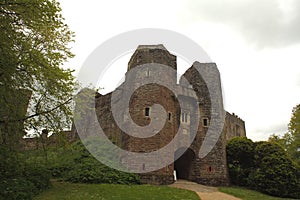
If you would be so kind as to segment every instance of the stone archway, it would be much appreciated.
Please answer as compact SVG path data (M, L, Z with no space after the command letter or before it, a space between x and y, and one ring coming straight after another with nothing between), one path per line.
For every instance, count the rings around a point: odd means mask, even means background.
M192 163L195 159L195 154L192 149L188 148L182 155L181 157L177 159L174 163L174 170L176 171L176 175L177 179L184 179L189 180L189 178L191 171ZM183 151L183 148L179 148L175 153L175 157Z

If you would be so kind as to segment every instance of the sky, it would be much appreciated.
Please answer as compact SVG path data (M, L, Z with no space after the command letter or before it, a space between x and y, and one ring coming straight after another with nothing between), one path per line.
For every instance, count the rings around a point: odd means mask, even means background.
M221 75L225 111L233 112L245 121L247 136L254 141L265 140L272 134L284 134L287 130L287 126L291 117L292 108L300 103L300 12L300 1L294 0L189 0L182 1L162 0L141 1L141 0L112 1L92 0L81 1L69 0L58 0L61 5L63 15L71 30L75 32L75 43L70 45L76 56L65 63L64 67L75 69L75 75L78 74L79 69L92 51L104 42L114 36L124 32L142 28L159 28L166 29L180 33L188 37L200 45L217 65ZM102 93L112 91L119 82L126 71L130 53L115 61L97 86L103 87ZM181 73L191 66L179 59L178 68Z

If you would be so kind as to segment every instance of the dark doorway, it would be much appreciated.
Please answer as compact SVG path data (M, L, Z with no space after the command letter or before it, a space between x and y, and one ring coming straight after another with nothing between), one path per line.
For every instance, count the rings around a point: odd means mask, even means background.
M176 175L177 179L184 179L188 180L189 178L190 173L192 164L193 160L194 162L195 156L195 155L193 151L189 148L182 154L182 156L174 162L174 170L176 170ZM175 152L175 158L177 157L176 155L178 155L183 152L183 148L180 148Z

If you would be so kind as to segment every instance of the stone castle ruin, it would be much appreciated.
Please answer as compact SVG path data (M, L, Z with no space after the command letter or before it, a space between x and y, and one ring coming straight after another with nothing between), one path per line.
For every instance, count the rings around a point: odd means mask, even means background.
M105 95L96 93L95 98L96 120L109 140L115 145L125 150L132 152L146 153L158 150L169 144L174 140L174 152L170 157L174 162L155 171L148 172L146 168L152 167L133 159L128 161L132 165L146 171L146 173L140 173L141 181L148 184L172 184L176 179L184 179L207 185L227 185L229 181L226 157L226 142L230 139L237 136L246 137L245 122L235 115L224 111L222 97L219 72L215 63L203 63L195 62L182 76L178 82L177 77L177 63L176 56L171 54L163 45L139 45L129 61L125 81L114 91ZM126 124L130 119L139 126L146 127L155 122L157 116L165 116L165 121L159 122L157 126L151 126L153 134L149 137L141 138L136 136L144 134L141 130L133 126L124 131L116 121L122 121ZM212 99L207 85L197 67L205 69L208 75L219 81L210 83L214 89L220 91L220 96ZM112 104L116 103L125 96L130 94L128 113L118 107L119 115L114 117ZM205 157L200 158L198 154L207 137L214 137L216 143ZM213 129L209 131L214 116L224 115L221 134L215 134ZM73 142L78 136L74 125L73 130L68 133L68 137ZM94 131L93 122L88 121L86 133ZM164 84L147 83L151 78L162 82ZM162 106L164 111L152 108L155 103ZM165 67L172 70L156 70L157 66ZM216 103L221 112L213 108L212 103ZM128 92L134 88L133 93ZM128 73L136 70L136 73ZM129 135L127 131L134 133ZM146 81L147 84L140 84ZM155 129L161 125L160 129Z
M196 65L208 70L208 75L220 80L220 75L215 63L203 63L195 62L184 74L177 84L177 65L176 56L171 54L163 45L140 45L133 54L129 62L125 80L114 92L103 95L97 93L95 99L95 104L97 117L98 122L106 135L112 143L128 151L146 153L158 150L175 140L175 134L181 135L184 137L175 141L175 154L171 156L174 161L170 164L158 170L145 173L140 173L141 182L151 184L169 184L174 182L175 177L178 179L184 179L207 185L227 185L229 182L225 149L227 141L233 137L238 136L246 137L245 122L235 115L224 111L223 106L222 95L218 96L215 101L223 112L218 112L212 109L212 101L206 84L203 78L196 69ZM222 131L211 151L204 158L199 158L198 153L203 143L211 123L212 115L221 115L223 113L225 117ZM147 126L156 120L156 116L164 115L166 120L164 121L161 129L157 130L152 127L153 133L151 137L143 138L135 137L144 134L137 128L132 127L127 130L138 135L129 135L120 128L120 124L116 123L116 120L127 121L131 118L134 123L142 127ZM118 107L119 112L118 116L114 116L112 110L112 103L116 103L129 93L131 88L135 88L133 93L130 96L128 114L123 114L125 111ZM128 161L131 165L146 170L150 165L138 162L133 159ZM155 104L159 104L164 108L165 112L157 111L151 107ZM152 79L162 81L164 86L154 83L147 83L147 79ZM173 70L154 70L159 65L166 66ZM214 89L221 91L221 85L216 82L212 82ZM128 73L138 69L136 73ZM195 114L198 109L200 115ZM140 84L146 81L147 84ZM190 134L194 132L194 137ZM175 90L177 95L173 94ZM194 124L198 126L191 126ZM176 174L174 177L174 170ZM112 96L116 93L115 97Z

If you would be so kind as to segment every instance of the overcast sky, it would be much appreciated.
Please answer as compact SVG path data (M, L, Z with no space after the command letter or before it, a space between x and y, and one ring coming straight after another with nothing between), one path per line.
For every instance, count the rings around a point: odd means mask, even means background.
M160 28L167 29L181 33L198 43L208 54L217 65L220 71L223 86L225 110L238 115L246 122L247 137L254 140L267 140L271 133L282 134L287 131L287 125L290 119L292 108L300 103L300 1L294 0L213 0L188 0L182 1L162 0L140 1L142 0L110 1L90 0L82 1L58 0L61 5L66 22L76 34L75 43L71 45L76 56L64 65L78 71L87 57L98 45L112 37L123 32L141 28ZM127 68L127 64L130 54L117 61L112 67L99 85L104 88L104 92L110 91L120 80ZM190 66L186 66L184 62L179 62L179 67L182 72Z

